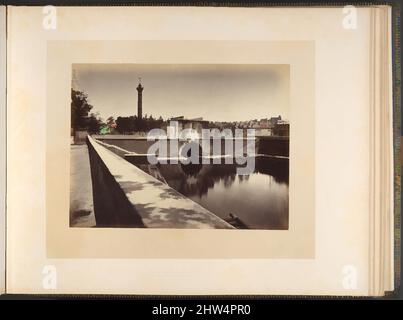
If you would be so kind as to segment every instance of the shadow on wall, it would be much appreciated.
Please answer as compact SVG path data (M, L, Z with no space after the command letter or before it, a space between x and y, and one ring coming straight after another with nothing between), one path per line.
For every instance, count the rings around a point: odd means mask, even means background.
M93 190L94 208L96 223L97 227L145 227L141 218L137 211L128 199L116 180L111 174L92 145L87 138L87 143L91 166L91 174Z

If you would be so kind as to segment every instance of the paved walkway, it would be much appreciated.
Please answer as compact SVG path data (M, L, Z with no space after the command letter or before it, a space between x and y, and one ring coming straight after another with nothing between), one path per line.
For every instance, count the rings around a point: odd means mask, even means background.
M91 179L89 158L87 144L81 145L71 145L70 182L70 227L94 227L96 224L94 213L93 203L92 184Z

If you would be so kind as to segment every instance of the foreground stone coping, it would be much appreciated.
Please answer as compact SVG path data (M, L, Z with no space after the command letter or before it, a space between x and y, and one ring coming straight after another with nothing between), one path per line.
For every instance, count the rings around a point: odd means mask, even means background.
M123 156L123 157L127 154L137 155L137 153L135 152L129 151L125 149L118 146L112 145L113 144L108 144L100 140L99 140L93 136L94 137L94 141L99 144L105 147L110 150L111 149L115 150L115 153L119 153L118 154Z
M92 135L93 138L97 140L143 140L153 142L151 141L158 140L177 140L177 138L161 137L156 137L153 139L148 139L147 135L143 136L137 135L129 135L110 134L106 135ZM224 139L233 140L254 140L259 138L277 139L284 140L288 139L288 137L276 136L258 136L254 137L224 137L218 138L224 140ZM178 139L183 142L188 141L181 138ZM202 141L201 137L199 140Z
M100 139L109 140L147 140L147 136L137 135L125 135L115 134L117 135L112 134L108 134L106 135L92 135L92 137L98 140Z
M96 142L91 136L87 136L89 141L102 160L112 176L114 177L132 205L141 217L145 226L152 228L189 228L200 229L205 228L234 229L234 227L225 221L190 199L184 196L172 188L133 165Z

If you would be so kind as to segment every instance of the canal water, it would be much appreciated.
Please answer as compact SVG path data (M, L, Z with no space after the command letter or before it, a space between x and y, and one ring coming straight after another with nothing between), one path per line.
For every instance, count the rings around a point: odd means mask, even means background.
M231 223L236 216L242 228L255 229L285 230L289 229L289 158L264 156L255 156L255 169L250 175L238 175L236 164L201 164L197 165L191 164L187 165L179 164L160 164L156 165L142 164L135 164L142 170L160 179L185 196L191 199L223 219ZM127 150L146 154L148 147L147 140L142 140L108 140L107 143L116 145Z
M236 216L245 228L254 229L287 230L289 223L289 169L288 159L261 157L256 157L254 172L248 175L237 175L236 164L212 164L194 165L172 164L157 164L157 169L169 186L196 202L223 219L229 221L234 220L230 218ZM150 167L146 165L137 165L145 171L150 173Z

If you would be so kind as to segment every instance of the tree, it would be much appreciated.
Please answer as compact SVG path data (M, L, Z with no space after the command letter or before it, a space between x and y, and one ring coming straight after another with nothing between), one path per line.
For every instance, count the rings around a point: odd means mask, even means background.
M88 128L89 122L94 120L90 120L88 115L91 110L94 107L88 103L88 95L83 92L72 89L71 92L71 126L74 131L79 130L85 130Z
M164 124L164 120L160 116L158 120L152 117L152 115L148 116L146 115L141 119L136 116L126 117L118 117L115 122L116 124L116 130L121 134L130 134L134 132L146 132L152 129L158 128L162 128ZM108 117L107 123L109 123L109 119Z
M106 123L109 127L113 127L115 124L115 120L113 116L111 116L107 118Z
M103 124L103 122L98 113L89 113L94 107L88 103L88 95L84 92L72 89L71 92L71 127L74 131L81 130L85 130L92 134L98 134Z
M87 131L91 134L98 134L100 130L103 123L102 120L97 114L91 113L87 120Z
M131 116L132 117L118 117L116 120L116 129L119 133L124 134L133 133L131 132L135 131L135 117Z

